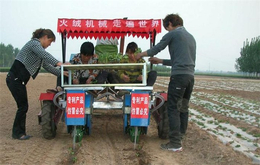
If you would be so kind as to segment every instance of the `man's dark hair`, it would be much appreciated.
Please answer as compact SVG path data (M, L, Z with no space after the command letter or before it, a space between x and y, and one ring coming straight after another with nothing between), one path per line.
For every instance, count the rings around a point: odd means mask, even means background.
M183 19L177 14L170 14L166 16L163 20L163 25L165 29L169 26L169 22L171 22L173 27L179 26L177 25L183 26Z
M80 52L82 54L88 56L92 56L94 53L94 45L90 42L85 42L81 45Z
M138 47L136 43L134 42L130 42L127 46L126 50L126 54L127 52L134 53L137 51Z

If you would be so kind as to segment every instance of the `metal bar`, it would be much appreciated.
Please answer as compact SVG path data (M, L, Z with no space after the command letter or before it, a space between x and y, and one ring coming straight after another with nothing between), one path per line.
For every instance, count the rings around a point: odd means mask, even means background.
M61 32L62 47L62 62L65 63L66 59L66 32L65 30L62 34Z
M72 81L72 74L71 70L68 70L68 76L69 74L68 81L69 81L68 84L71 85Z
M72 87L74 88L70 87L65 87L64 90L78 90L82 91L83 89L83 91L94 90L102 90L105 88L101 87Z
M108 69L116 69L118 70L123 69L121 70L130 69L143 69L144 65L147 65L144 63L119 63L115 64L85 64L69 65L62 65L63 68L64 66L64 70L82 70L93 69L97 70Z
M148 91L153 90L153 87L151 86L137 87L129 87L115 86L115 89L119 89L118 90L122 89L134 91L137 90L147 90Z
M127 35L125 35L121 37L120 42L120 53L123 54L124 54L124 50L125 36ZM129 18L127 17L122 18L125 19L125 20Z
M135 126L135 131L134 144L134 149L136 149L137 137L138 132L138 128L139 127Z
M61 68L61 76L60 74L61 78L61 86L64 87L64 75L63 77L64 70L62 66Z
M146 86L146 82L147 76L146 71L147 73L146 64L147 63L119 63L117 64L87 64L69 65L62 65L61 67L62 75L64 74L63 73L66 69L69 73L69 82L68 84L64 84L64 81L63 76L60 78L62 78L62 87L82 87L80 88L89 87L105 87L118 86L122 86L126 87L128 86L135 87L142 86ZM97 70L108 69L115 69L120 70L120 69L124 70L129 69L142 69L142 73L143 77L142 83L129 83L111 84L72 84L72 71L77 70L85 70L88 69L93 69Z
M155 44L156 35L156 31L154 29L153 32L150 32L150 48L152 48ZM154 69L153 68L153 64L151 62L150 64L150 70ZM153 57L153 56L152 55L152 57Z
M125 37L123 35L120 40L120 53L123 54L125 53L122 51L124 51L124 47Z
M89 87L111 87L115 86L126 87L141 87L146 86L145 84L141 83L125 83L120 84L74 84L68 85L70 84L65 84L62 86L67 88L72 87L82 87L80 88ZM121 88L124 89L126 88Z
M153 35L154 39L153 37L153 42L152 46L154 46L155 45L156 35L157 34L155 29L154 31L153 29Z
M122 102L114 101L106 101L100 102L102 101L95 101L97 102L93 102L93 109L107 110L111 109L115 110L113 109L122 109L123 107L123 102L121 101Z
M142 77L142 81L144 85L147 85L147 77L146 79L147 72L146 65L143 66Z

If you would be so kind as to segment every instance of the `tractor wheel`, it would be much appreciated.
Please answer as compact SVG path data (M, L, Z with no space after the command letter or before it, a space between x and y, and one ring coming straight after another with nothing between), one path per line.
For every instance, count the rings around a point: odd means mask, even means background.
M42 108L41 121L42 129L43 137L46 139L53 139L56 135L56 129L57 129L54 121L55 111L54 103L51 101L43 101Z
M169 123L168 119L167 106L167 102L165 102L163 106L158 109L158 110L160 117L157 128L158 130L158 134L159 138L163 139L167 139L168 138L169 130Z

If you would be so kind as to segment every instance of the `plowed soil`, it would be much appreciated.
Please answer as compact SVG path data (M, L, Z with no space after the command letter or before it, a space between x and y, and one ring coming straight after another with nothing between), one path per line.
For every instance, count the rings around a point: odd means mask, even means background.
M81 165L85 164L112 165L120 165L124 164L129 165L192 165L235 165L240 164L247 165L252 164L252 160L241 153L234 150L231 146L223 144L216 137L201 129L194 122L189 122L187 133L183 142L183 152L174 153L169 151L164 151L160 149L160 144L169 141L158 138L156 124L152 117L147 135L142 135L135 150L134 145L130 140L129 135L123 133L123 120L121 111L103 111L93 115L93 125L91 135L84 136L81 144L77 144L75 150L72 149L73 143L71 135L67 133L67 129L64 122L59 122L56 137L50 141L43 138L40 124L39 126L37 116L41 108L39 99L39 95L49 89L54 88L56 83L56 77L47 73L42 73L34 80L31 79L27 85L27 89L29 100L29 107L26 126L28 134L33 136L31 139L23 141L19 140L15 140L11 138L12 126L16 111L16 104L7 87L5 81L6 73L0 73L0 107L1 111L0 116L0 164L6 165L9 164L14 165L18 164L27 165L31 165L36 164L41 165L76 164ZM243 98L254 100L260 103L260 92L249 92L241 90L228 90L222 89L215 92L223 92ZM215 81L215 77L208 78L196 76L196 82L202 81ZM163 88L155 84L154 89L160 91L167 91L167 87ZM156 82L160 83L164 78L158 78ZM205 89L204 92L213 92ZM195 109L195 104L190 106Z

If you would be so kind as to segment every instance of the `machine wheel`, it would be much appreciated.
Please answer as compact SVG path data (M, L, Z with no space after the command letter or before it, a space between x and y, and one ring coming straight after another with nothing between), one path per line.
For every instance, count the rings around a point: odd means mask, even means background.
M159 138L163 139L167 139L168 138L169 130L169 123L168 119L167 106L167 102L165 102L162 107L161 106L158 110L158 112L160 116L160 120L159 120L157 128L158 128L158 134Z
M55 110L54 103L51 101L43 101L42 108L41 121L42 129L43 137L46 139L53 139L56 135L56 128L57 130L54 119L55 114Z

